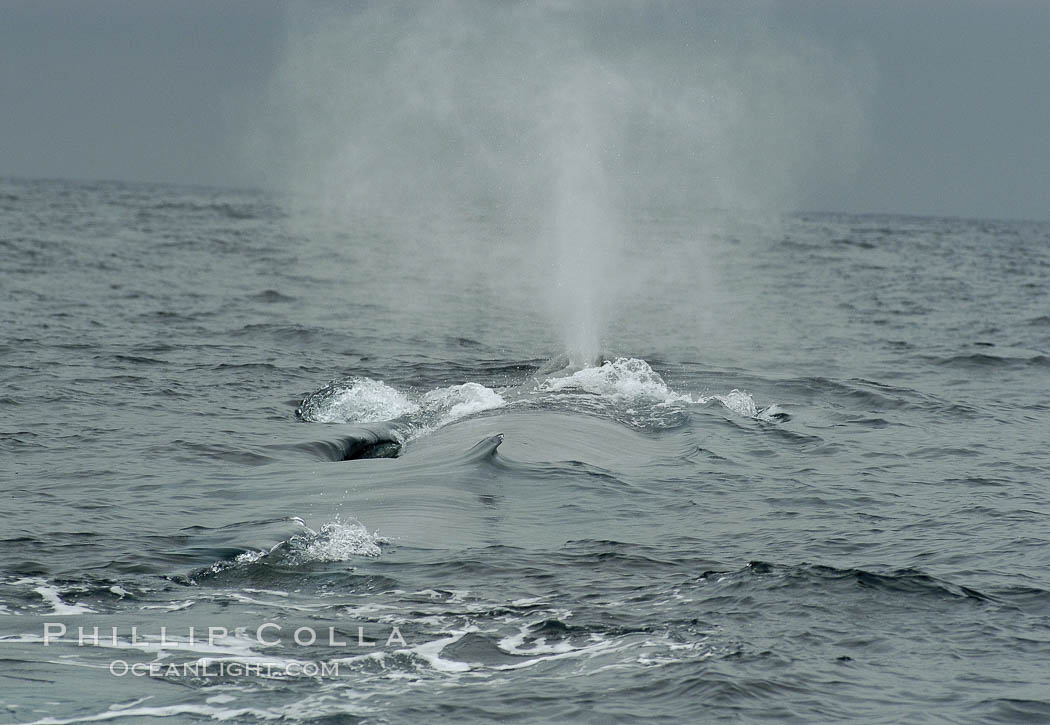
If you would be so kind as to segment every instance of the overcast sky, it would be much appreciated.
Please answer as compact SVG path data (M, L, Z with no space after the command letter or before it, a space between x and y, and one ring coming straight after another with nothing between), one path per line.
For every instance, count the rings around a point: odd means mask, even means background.
M252 118L281 64L288 37L288 7L263 0L0 0L0 176L173 182L222 186L256 186L256 165L245 163L243 138L252 131ZM871 71L855 76L864 82L865 135L858 168L845 175L832 163L823 177L809 179L801 206L812 210L907 213L972 217L1050 219L1050 3L1045 0L908 0L864 2L793 0L772 4L769 31L781 37L798 37L843 60L863 59Z

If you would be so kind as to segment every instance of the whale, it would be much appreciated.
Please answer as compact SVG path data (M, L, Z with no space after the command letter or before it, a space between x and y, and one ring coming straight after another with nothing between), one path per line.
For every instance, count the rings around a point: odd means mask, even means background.
M335 437L292 444L275 445L270 448L282 450L291 450L306 454L315 459L334 462L400 457L404 449L404 437L395 425L387 423L372 423L348 426ZM492 457L504 438L503 433L496 433L482 439L463 454L462 459L469 462L479 461Z
M397 428L388 423L371 423L348 426L340 426L339 434L330 438L270 446L271 449L303 453L315 459L334 462L376 458L396 458L401 454L404 443L404 438Z

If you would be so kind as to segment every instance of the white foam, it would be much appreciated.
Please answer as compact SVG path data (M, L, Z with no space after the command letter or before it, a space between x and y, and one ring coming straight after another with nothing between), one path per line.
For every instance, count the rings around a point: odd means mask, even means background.
M306 606L299 606L291 604L285 601L270 601L263 599L253 597L234 591L223 594L222 596L232 598L243 603L260 605L268 607L278 607L290 609L297 611L313 612L324 608L324 605Z
M127 703L115 703L111 705L109 709L114 711L125 710L140 704L152 698L152 694L147 696L142 697Z
M607 361L599 367L584 368L566 376L548 378L541 382L538 389L543 392L577 391L597 395L619 401L646 401L658 403L670 403L680 401L692 401L687 396L681 395L670 389L659 375L644 360L620 357L613 361Z
M381 553L380 545L389 541L375 532L371 532L361 523L355 520L345 520L336 519L322 525L319 531L295 535L288 541L295 563L310 561L344 561L356 557L378 557Z
M716 401L729 410L739 415L767 422L777 422L783 414L783 410L776 403L760 409L753 397L749 393L734 389L724 395L715 394L707 396L701 395L694 401L698 404L707 404L712 401Z
M43 635L39 634L27 634L0 635L0 642L13 643L32 643L43 642ZM51 638L50 641L60 641L60 638Z
M445 647L458 641L468 633L479 631L477 627L471 627L455 633L448 637L424 643L410 648L408 651L427 662L433 669L443 672L463 672L471 670L472 666L468 663L452 660L443 659L440 654Z
M404 393L381 381L365 377L354 377L330 384L305 400L299 411L304 420L326 423L372 423L408 418L407 439L412 440L456 421L482 412L507 407L510 401L518 401L538 395L553 394L564 397L575 407L595 408L602 413L608 403L617 404L619 411L607 411L636 423L659 424L673 419L683 405L705 404L715 401L736 414L773 422L781 410L774 405L761 410L750 393L734 389L725 394L692 396L674 391L644 359L620 357L598 366L558 373L543 379L532 388L523 387L500 392L473 382L437 388L421 395Z
M381 381L355 377L330 385L307 398L299 410L304 420L323 423L363 423L386 422L410 415L417 429L416 435L480 412L502 407L508 403L496 390L472 382L434 389L415 399Z
M31 583L40 582L40 585L34 588L34 591L38 593L43 599L53 607L53 614L60 615L75 615L88 613L92 613L95 611L83 605L75 603L71 605L63 602L58 589L48 584L42 580L23 580L17 583Z
M250 588L246 588L243 590L251 593L264 594L285 597L289 596L288 592L277 590L266 589Z
M244 565L252 563L263 557L268 552L257 550L243 552L234 558L235 563Z
M444 425L476 413L503 407L507 402L498 392L477 383L466 383L448 387L435 389L424 395L421 402L424 412L439 416L438 425Z
M311 396L301 409L303 418L312 422L329 423L365 423L389 421L418 411L419 406L398 390L380 381L365 377L358 377L331 384L330 388Z
M702 404L706 404L713 400L720 402L724 407L742 416L749 417L756 417L758 413L758 408L752 396L747 393L734 388L728 393L724 395L698 396L696 403Z
M725 394L699 395L694 398L689 395L676 392L642 359L621 357L597 367L586 368L564 375L548 377L537 386L538 392L561 393L580 393L600 397L609 401L643 408L648 405L656 418L661 418L656 409L665 409L681 404L707 404L715 400L729 410L739 415L772 422L783 412L774 404L761 410L752 395L735 388ZM643 410L632 407L625 410L630 417L643 417Z
M296 566L311 562L328 562L349 560L354 557L377 557L381 555L381 544L390 542L376 532L371 532L361 523L354 519L345 520L338 518L323 524L317 532L303 524L304 531L293 535L287 540L278 543L268 550L252 550L239 554L232 560L221 560L211 565L210 572L217 574L233 567L245 566L270 556L285 556L285 563ZM232 593L234 597L241 601L269 606L290 607L310 612L310 608L296 607L285 602L275 603L256 599L240 593ZM268 592L273 594L286 595L280 592Z
M161 605L143 605L138 608L145 610L179 611L187 609L197 603L197 600L191 600L174 601L170 603Z
M179 715L193 715L207 717L220 721L238 718L278 719L285 717L280 713L245 708L239 709L224 709L203 705L182 704L176 705L153 707L143 707L124 710L111 710L93 715L84 715L69 719L46 718L32 722L30 725L65 725L73 723L106 721L124 717L158 718Z
M521 662L499 665L493 669L500 670L514 670L533 666L542 662L581 657L594 657L603 652L608 652L624 647L597 634L590 634L590 643L579 647L574 647L566 642L556 645L547 645L543 639L538 639L534 648L524 649L518 648L506 650L516 655L538 655ZM517 634L499 641L502 649L505 645L516 644L520 645L521 639Z
M524 643L530 632L527 626L521 626L517 634L505 637L498 642L498 647L509 654L518 655L563 654L577 650L568 641L564 641L548 645L545 637L537 637L528 648L524 648Z

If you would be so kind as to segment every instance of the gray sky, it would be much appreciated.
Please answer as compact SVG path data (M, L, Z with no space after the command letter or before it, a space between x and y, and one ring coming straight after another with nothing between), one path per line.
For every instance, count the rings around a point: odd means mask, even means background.
M258 165L245 162L245 142L284 56L289 13L283 4L261 0L75 0L0 0L0 176L157 181L224 186L256 186ZM852 2L793 0L774 4L762 15L771 35L801 40L849 63L862 58L865 128L859 163L847 174L833 162L808 179L799 206L814 210L906 213L976 217L1050 219L1050 2L1010 0L925 0ZM638 29L658 36L661 29Z

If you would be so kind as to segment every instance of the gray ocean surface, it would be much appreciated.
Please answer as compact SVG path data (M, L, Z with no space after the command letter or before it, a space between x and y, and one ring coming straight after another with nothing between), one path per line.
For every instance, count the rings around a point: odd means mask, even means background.
M1050 223L802 213L771 219L657 207L626 212L629 257L616 265L646 275L628 289L609 284L601 354L588 366L570 365L539 276L522 268L482 209L399 238L383 220L314 224L263 193L135 184L5 180L0 192L0 722L279 722L331 723L1049 722L1050 696Z

